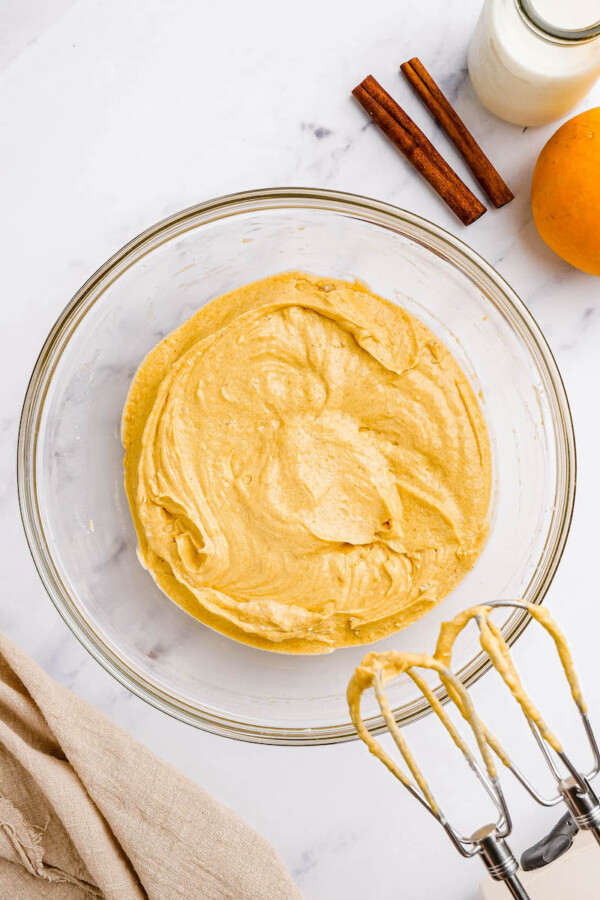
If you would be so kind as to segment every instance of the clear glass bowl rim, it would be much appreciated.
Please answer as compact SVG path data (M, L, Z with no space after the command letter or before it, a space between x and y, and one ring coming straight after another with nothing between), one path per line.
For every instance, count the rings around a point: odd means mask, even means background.
M474 281L485 286L524 339L544 380L552 410L557 452L558 475L553 519L542 559L529 585L536 581L530 600L541 605L560 562L571 524L576 486L576 450L571 414L562 379L550 349L535 320L516 293L488 263L460 239L418 215L371 198L349 193L314 188L288 187L248 191L221 196L177 212L140 233L105 262L78 290L52 327L36 361L24 399L19 430L17 454L17 480L21 518L33 561L47 593L64 621L87 650L113 677L137 696L179 720L221 736L264 744L311 745L341 742L358 738L351 723L310 729L269 727L241 723L192 706L152 684L108 647L71 598L62 583L46 539L38 503L36 461L38 435L45 399L53 374L64 348L76 331L79 322L108 285L138 259L172 237L203 224L241 213L287 208L312 209L347 214L381 226L397 230L453 262ZM475 683L491 666L482 652L458 673L467 685ZM528 625L529 617L522 611L516 611L503 628L504 637L511 646ZM430 708L423 699L394 713L402 726L429 714ZM386 728L380 716L365 721L375 735ZM444 691L437 692L443 703L448 699Z

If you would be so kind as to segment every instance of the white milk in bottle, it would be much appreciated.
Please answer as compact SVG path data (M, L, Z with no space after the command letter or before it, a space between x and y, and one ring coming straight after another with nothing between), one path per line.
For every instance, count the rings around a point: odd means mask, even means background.
M472 84L483 105L502 119L520 125L541 125L562 117L586 95L600 74L600 0L486 0L470 44L468 63Z

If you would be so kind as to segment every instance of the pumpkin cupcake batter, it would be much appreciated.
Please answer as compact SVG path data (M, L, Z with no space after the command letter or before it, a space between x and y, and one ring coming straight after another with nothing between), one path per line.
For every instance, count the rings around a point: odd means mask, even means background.
M201 622L246 644L289 653L323 653L339 647L372 642L408 625L436 605L471 569L485 541L490 485L490 450L484 420L472 389L453 356L417 318L356 283L329 280L302 273L285 273L245 286L212 301L152 350L140 366L129 392L123 416L126 488L139 540L139 558L165 593Z

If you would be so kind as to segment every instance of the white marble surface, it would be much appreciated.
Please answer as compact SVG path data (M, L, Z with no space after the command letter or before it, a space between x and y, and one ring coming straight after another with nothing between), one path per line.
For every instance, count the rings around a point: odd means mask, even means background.
M488 116L474 98L465 69L467 40L477 15L480 0L426 0L420 4L383 0L365 6L336 0L305 0L299 6L268 1L203 4L190 0L3 0L0 10L0 193L3 254L0 269L0 539L4 554L0 627L25 647L55 677L85 697L247 819L276 845L307 898L473 899L482 872L478 862L462 862L437 827L356 744L292 750L235 743L196 731L155 711L120 687L88 656L54 611L34 570L20 525L15 476L15 451L20 405L36 355L54 319L81 282L111 253L147 225L191 203L238 189L287 184L332 187L374 196L418 212L466 239L508 279L537 318L558 360L571 402L579 450L578 494L572 533L548 600L570 636L595 718L600 721L600 683L593 677L599 621L597 585L599 476L600 280L581 274L554 257L536 235L527 198L533 161L554 127L522 130ZM498 162L517 200L465 230L376 131L352 101L348 91L370 71L377 76L419 120L461 172L465 169L396 73L399 62L418 53ZM515 848L534 841L555 817L533 806L509 786L517 821ZM525 672L533 670L541 641L530 629L519 644L518 655ZM430 720L410 728L410 737L431 764ZM484 679L477 696L495 699ZM584 105L600 104L600 87Z

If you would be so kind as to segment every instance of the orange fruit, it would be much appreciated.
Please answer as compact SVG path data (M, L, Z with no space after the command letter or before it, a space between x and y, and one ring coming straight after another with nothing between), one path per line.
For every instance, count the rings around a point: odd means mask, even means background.
M600 106L577 115L562 125L545 145L540 154L533 173L531 199L534 221L540 235L549 247L570 264L588 273L600 276Z

